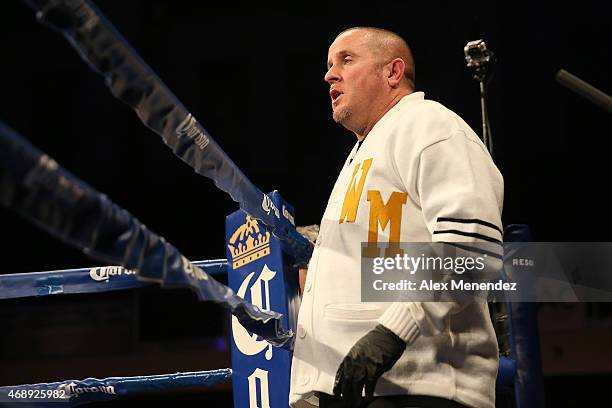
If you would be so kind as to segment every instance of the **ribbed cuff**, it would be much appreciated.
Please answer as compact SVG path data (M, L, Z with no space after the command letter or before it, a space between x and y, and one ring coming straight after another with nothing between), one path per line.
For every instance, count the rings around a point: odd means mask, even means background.
M378 320L378 322L393 332L409 345L420 336L420 331L413 317L412 316L407 304L401 302L397 302L390 305L390 306Z

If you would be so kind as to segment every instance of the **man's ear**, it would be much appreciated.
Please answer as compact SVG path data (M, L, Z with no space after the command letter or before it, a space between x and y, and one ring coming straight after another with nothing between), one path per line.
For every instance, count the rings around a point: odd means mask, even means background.
M404 73L406 68L404 61L400 58L395 58L387 64L388 70L387 75L387 79L391 87L395 87L399 85L402 81L404 77Z

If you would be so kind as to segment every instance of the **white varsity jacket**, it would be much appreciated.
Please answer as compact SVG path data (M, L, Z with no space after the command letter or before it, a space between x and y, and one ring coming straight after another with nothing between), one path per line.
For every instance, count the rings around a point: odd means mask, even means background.
M358 149L354 147L339 175L328 202L308 270L299 316L291 377L290 404L311 396L314 390L332 394L334 378L341 361L355 342L380 322L407 342L406 351L394 367L379 379L374 395L409 394L439 396L478 408L495 408L495 382L498 364L498 346L486 303L476 302L461 305L449 302L361 303L360 298L360 270L361 242L475 242L502 242L501 216L503 197L503 179L486 149L472 129L457 115L438 103L424 99L424 93L416 92L404 97L379 120Z

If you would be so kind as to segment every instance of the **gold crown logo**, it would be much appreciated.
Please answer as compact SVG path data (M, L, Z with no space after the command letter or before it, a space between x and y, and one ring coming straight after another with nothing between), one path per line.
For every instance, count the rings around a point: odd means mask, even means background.
M236 269L247 264L270 254L270 232L266 230L263 236L257 221L253 219L247 213L245 223L234 232L229 241L228 247L230 251L232 259L232 267Z

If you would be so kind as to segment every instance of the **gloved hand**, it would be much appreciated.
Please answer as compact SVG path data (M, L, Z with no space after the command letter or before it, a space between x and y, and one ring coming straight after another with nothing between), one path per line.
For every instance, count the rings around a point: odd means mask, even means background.
M359 407L362 402L362 391L365 385L365 402L372 399L377 380L385 372L392 368L403 353L406 347L406 343L394 333L385 327L379 324L355 343L342 362L336 374L333 392L336 397L341 397L346 407Z

